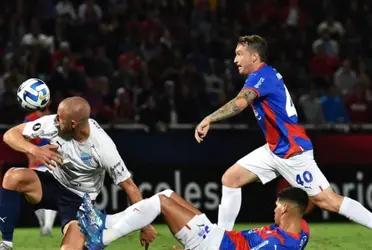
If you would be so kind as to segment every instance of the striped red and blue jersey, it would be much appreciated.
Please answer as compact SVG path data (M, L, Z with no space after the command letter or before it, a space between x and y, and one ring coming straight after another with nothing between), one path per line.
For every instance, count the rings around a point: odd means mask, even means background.
M301 232L297 234L284 231L275 224L266 226L260 228L237 232L238 231L225 231L224 236L221 242L220 246L220 250L252 250L256 249L265 250L300 250L304 249L309 239L310 233L308 225L305 220L302 220L301 227Z
M287 158L301 152L312 149L312 144L303 127L298 124L298 116L290 95L284 83L282 75L273 68L265 64L256 71L251 73L247 78L243 87L251 89L257 94L257 98L253 101L252 106L254 113L259 125L263 132L270 149L274 154L282 158Z

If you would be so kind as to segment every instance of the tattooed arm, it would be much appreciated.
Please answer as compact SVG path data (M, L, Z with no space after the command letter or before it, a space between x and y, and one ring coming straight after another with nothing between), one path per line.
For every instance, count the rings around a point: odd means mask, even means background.
M257 94L252 90L247 88L243 88L236 97L227 103L216 111L211 114L203 119L198 125L195 130L195 138L199 143L203 141L203 139L206 135L209 129L210 124L236 115L245 109L249 105L250 105L257 96Z
M208 116L211 123L214 122L222 120L236 115L242 111L249 105L253 102L257 95L255 92L250 89L243 88L236 97L214 112Z

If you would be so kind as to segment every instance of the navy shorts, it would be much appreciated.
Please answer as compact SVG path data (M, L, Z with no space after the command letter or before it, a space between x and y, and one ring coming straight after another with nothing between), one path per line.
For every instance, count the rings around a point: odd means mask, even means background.
M73 220L77 220L76 214L82 202L82 198L69 190L57 181L52 174L47 171L44 172L35 170L41 182L42 190L42 196L41 201L33 206L35 210L41 208L54 210L58 211L58 216L59 214L61 225L62 230L66 224Z

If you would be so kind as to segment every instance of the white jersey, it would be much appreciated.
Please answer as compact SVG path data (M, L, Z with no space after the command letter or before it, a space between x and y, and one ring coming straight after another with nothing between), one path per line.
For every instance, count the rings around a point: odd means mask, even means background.
M65 187L82 197L85 192L89 194L91 199L95 199L101 190L103 185L106 170L116 185L128 179L131 175L118 152L116 147L113 141L99 125L95 120L89 118L90 134L87 140L83 142L79 142L73 139L69 139L63 138L58 135L58 129L56 125L56 115L48 115L27 123L23 131L24 136L31 139L38 138L49 139L51 144L58 146L58 151L63 157L63 165L55 168L52 172L53 176Z

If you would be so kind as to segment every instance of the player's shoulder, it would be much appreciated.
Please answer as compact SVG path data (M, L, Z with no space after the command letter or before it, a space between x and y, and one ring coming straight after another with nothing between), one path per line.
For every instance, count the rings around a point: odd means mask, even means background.
M91 132L91 139L93 143L99 147L101 147L99 146L106 147L113 142L109 136L99 124L98 122L93 119L90 118L89 121Z
M47 115L39 118L33 121L26 122L25 128L23 132L26 135L32 135L32 137L46 138L48 139L53 137L57 135L58 134L58 130L57 128L55 119L56 115Z
M27 121L25 122L28 123L37 123L44 127L47 126L54 126L54 128L56 124L55 121L56 115L54 114L50 115L46 115L33 120Z
M102 128L97 121L92 118L89 118L88 123L89 121L90 127L91 129L101 131L99 130L103 130Z
M309 235L310 235L310 228L306 220L302 219L301 224L301 228L303 232Z
M282 75L277 71L277 69L271 66L266 64L267 65L264 65L258 73L259 73L261 77L274 79L276 80L280 80L282 79Z
M280 73L277 72L277 70L269 65L265 64L259 69L249 74L246 79L246 82L252 82L262 83L265 81L269 81L273 79L278 79L278 77L279 75L281 79L281 77Z
M108 136L100 125L97 121L91 118L90 117L89 122L92 138L99 141Z
M27 115L26 115L24 120L26 121L24 122L33 121L41 117L40 114L40 112L36 111L31 113Z
M46 121L50 122L51 120L54 124L55 122L56 114L51 114L49 115L45 115L39 118L39 119L43 119L44 117L45 121Z

